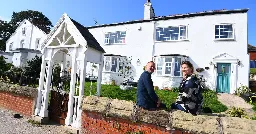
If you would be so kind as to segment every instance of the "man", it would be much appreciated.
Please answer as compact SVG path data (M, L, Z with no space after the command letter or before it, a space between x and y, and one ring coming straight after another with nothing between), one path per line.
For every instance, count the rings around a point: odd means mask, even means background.
M153 83L152 78L151 80L151 75L155 70L155 64L153 61L149 61L151 62L148 62L145 68L145 70L141 75L138 82L137 93L137 105L142 108L148 110L165 109L167 109L166 108L165 104L161 103L161 102L154 90Z

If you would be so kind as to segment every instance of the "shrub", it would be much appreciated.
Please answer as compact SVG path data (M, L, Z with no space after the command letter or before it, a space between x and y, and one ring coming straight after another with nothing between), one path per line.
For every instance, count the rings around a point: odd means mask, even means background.
M232 107L227 113L232 117L247 118L248 120L248 117L244 109L240 108Z
M249 89L250 88L242 84L240 84L241 86L235 90L235 94L239 96L242 94L248 93L252 91Z
M256 68L250 68L250 74L256 75Z
M8 63L5 61L5 57L4 56L0 56L0 76L3 76L5 73L6 72L13 66L12 64Z
M219 102L217 97L217 93L211 90L207 89L203 91L203 99L204 97L203 109L205 112L211 110L211 112L218 113L226 111L228 108L220 102Z

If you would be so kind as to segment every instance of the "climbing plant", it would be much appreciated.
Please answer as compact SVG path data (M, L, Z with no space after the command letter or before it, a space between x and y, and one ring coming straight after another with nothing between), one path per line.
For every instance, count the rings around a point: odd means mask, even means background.
M118 59L119 61L119 76L123 77L124 81L123 82L129 81L133 81L134 80L133 73L134 71L132 67L131 60L132 62L132 57L122 57Z

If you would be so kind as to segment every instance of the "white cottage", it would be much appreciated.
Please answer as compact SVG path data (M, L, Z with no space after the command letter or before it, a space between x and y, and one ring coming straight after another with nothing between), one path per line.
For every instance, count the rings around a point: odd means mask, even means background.
M249 55L247 51L248 38L247 13L248 9L224 10L217 10L183 14L179 14L167 16L155 16L151 2L148 0L144 6L144 19L110 24L99 25L88 27L89 30L108 54L105 58L102 83L109 83L114 80L119 85L123 80L121 76L118 76L121 63L117 59L118 55L126 57L131 57L131 68L134 70L132 74L135 82L139 79L140 75L143 71L143 67L149 61L154 60L156 63L156 71L152 77L155 86L160 88L171 87L177 87L182 78L180 65L182 61L187 60L191 61L196 69L204 69L204 71L199 73L206 79L206 84L210 88L219 92L234 93L235 89L240 86L240 82L248 87L249 73Z
M27 61L32 59L33 58L37 55L40 56L41 54L40 49L41 51L41 49L40 45L46 36L46 33L34 25L29 21L25 19L19 25L15 31L7 41L6 44L6 50L4 54L3 51L1 55L5 56L7 62L12 63L16 66L19 67L26 66Z

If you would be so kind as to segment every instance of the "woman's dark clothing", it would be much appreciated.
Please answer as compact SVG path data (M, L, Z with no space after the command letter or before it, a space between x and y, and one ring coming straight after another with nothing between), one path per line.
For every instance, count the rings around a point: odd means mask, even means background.
M177 98L176 103L174 103L171 105L171 109L178 109L183 111L188 112L194 115L196 115L196 114L201 108L203 100L202 92L202 88L201 88L199 79L193 74L193 75L188 76L184 79L182 81L180 84L179 90L179 94Z

